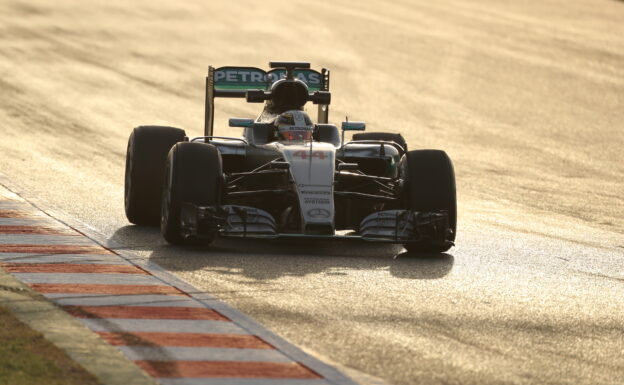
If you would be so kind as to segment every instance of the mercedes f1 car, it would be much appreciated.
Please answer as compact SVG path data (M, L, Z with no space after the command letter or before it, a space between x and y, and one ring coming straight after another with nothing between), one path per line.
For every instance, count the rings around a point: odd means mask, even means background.
M202 137L188 138L182 129L163 126L141 126L134 129L128 141L125 177L125 211L130 222L140 225L160 225L163 237L171 244L210 243L217 237L262 238L342 238L402 244L410 251L446 251L452 246L456 235L456 197L454 169L446 152L435 150L409 150L401 134L383 133L355 133L351 141L344 141L345 131L365 131L365 122L346 121L341 124L342 135L337 126L328 123L331 95L329 91L330 72L326 68L319 72L311 69L309 63L289 62L271 62L269 71L251 67L210 67L206 78L205 131ZM213 132L215 98L244 98L247 102L265 104L262 113L255 119L231 118L228 126L243 128L242 137L215 136ZM319 105L316 124L303 109L308 102Z

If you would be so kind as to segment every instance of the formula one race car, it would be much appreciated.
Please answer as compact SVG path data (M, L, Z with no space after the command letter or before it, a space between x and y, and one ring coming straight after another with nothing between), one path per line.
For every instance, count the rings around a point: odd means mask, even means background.
M445 152L437 150L409 150L401 134L381 133L355 133L352 141L344 142L344 131L363 131L366 123L350 121L342 122L342 136L336 126L328 123L330 98L328 70L317 71L310 69L309 63L289 62L270 62L271 71L250 67L210 67L206 82L206 112L204 136L189 139L182 129L163 126L141 126L134 129L128 142L125 179L125 211L130 222L140 225L160 225L163 237L172 244L209 243L218 237L263 238L348 238L366 241L402 244L410 251L447 251L454 243L456 231L456 196L453 166ZM229 126L243 128L242 138L213 136L214 100L219 97L245 98L248 103L264 103L264 109L257 119L230 118ZM319 105L316 125L304 110L307 101Z

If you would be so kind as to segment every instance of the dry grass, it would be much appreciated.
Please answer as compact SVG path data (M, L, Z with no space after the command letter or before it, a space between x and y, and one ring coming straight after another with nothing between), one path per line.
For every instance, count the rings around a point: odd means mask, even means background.
M76 363L64 352L43 338L42 334L31 329L16 318L4 308L0 308L0 385L25 385L29 384L38 385L43 384L52 385L61 384L94 385L100 383L93 376Z

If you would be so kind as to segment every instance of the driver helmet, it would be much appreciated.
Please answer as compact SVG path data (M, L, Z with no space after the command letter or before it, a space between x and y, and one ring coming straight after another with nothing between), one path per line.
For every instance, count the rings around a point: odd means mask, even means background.
M314 126L309 116L304 111L296 110L290 110L281 114L275 119L274 124L276 126L279 140L290 141L312 141Z

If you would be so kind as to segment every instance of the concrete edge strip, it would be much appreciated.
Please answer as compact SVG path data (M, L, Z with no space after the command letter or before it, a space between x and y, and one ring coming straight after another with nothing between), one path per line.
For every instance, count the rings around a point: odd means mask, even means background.
M190 284L175 276L163 268L135 255L117 243L108 239L96 229L81 221L51 207L40 199L31 195L13 183L4 175L0 172L0 184L10 192L16 195L51 218L77 231L86 237L117 254L122 258L134 265L141 267L166 284L185 292L190 296L227 317L238 326L259 337L273 346L294 361L300 363L324 377L326 381L336 385L357 385L350 377L335 367L329 365L310 355L283 338L270 331L247 315L212 296L197 289ZM363 377L367 383L382 384L381 380L375 379L354 370L348 370L352 376Z
M75 361L96 377L103 385L154 385L158 383L125 357L122 352L99 337L78 320L62 310L44 297L0 268L0 305L7 308L21 321L33 329L43 334L46 339L63 350Z

